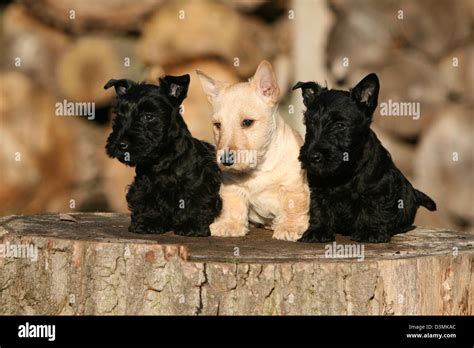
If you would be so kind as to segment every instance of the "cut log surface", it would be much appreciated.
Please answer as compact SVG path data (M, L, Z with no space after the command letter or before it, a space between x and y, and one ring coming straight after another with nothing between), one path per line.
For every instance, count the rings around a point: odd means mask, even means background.
M242 77L251 77L260 61L264 59L272 60L284 44L278 41L275 34L270 27L253 18L241 14L229 7L221 3L208 1L178 1L167 3L157 11L143 24L142 35L138 42L137 53L145 63L150 65L171 66L191 60L206 58L220 58L230 66L235 66L235 59L239 58L239 63L235 70Z
M114 89L104 90L104 85L112 78L127 78L136 81L141 81L143 66L135 56L135 40L124 37L115 37L100 35L81 36L60 59L56 69L56 77L58 88L62 96L70 101L79 102L94 102L98 108L109 105L115 96Z
M325 254L329 244L310 244L279 241L271 239L271 231L253 228L245 238L195 238L175 236L172 232L161 235L141 235L128 232L129 216L125 214L97 213L54 214L48 213L28 216L9 216L0 218L0 244L4 252L20 245L29 245L37 247L37 257L21 258L5 254L0 259L0 314L175 314L179 315L284 314L473 314L473 282L474 238L473 234L437 229L418 228L407 233L395 236L389 244L361 244L352 242L346 237L338 236L337 245L359 245L364 247L363 259L329 257Z
M124 31L137 30L143 20L159 7L163 0L103 0L99 1L93 0L21 0L30 10L33 13L44 21L52 24L62 29L75 33L81 33L86 31L97 30Z

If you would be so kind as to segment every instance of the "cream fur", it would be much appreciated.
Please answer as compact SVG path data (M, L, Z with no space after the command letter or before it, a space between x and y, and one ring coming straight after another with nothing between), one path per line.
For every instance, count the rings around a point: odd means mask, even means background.
M214 80L200 71L198 73L204 90L213 107L213 122L220 124L220 129L214 126L214 135L218 152L225 149L237 151L245 150L256 154L256 165L252 166L247 163L238 163L229 168L221 164L223 183L220 191L223 201L223 209L220 215L210 227L212 236L242 236L248 233L248 221L270 227L274 230L273 238L292 241L298 240L308 227L309 191L306 180L306 175L298 160L299 149L302 144L302 139L297 132L287 125L278 113L278 105L279 89L270 63L263 61L259 66L253 78L248 82L231 85ZM241 127L244 119L254 119L253 125L247 128Z

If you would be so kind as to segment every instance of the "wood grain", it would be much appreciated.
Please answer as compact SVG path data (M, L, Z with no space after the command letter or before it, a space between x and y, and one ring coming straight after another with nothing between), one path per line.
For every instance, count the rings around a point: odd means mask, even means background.
M28 259L0 258L0 314L147 314L208 315L252 314L450 314L473 315L472 270L474 255L474 235L446 230L421 228L394 237L389 244L365 244L364 260L325 257L325 244L290 243L271 239L271 231L253 229L248 236L241 238L189 238L176 236L171 232L161 235L138 235L127 232L129 217L125 214L99 213L92 214L70 213L78 222L61 221L58 214L51 213L26 216L8 216L0 219L0 241L5 245L29 243L38 246L38 260L34 262ZM337 243L353 243L344 237L338 237Z

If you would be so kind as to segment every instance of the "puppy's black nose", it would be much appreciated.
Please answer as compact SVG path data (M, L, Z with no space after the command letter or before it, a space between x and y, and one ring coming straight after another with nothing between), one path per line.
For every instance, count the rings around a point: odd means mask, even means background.
M230 166L234 164L234 160L233 155L234 154L228 153L227 152L223 154L220 159L222 164L225 166Z
M315 152L312 156L312 160L317 163L319 163L322 159L323 156L322 155L320 152Z
M127 149L129 145L125 142L121 142L119 145L119 147L121 150L125 150Z

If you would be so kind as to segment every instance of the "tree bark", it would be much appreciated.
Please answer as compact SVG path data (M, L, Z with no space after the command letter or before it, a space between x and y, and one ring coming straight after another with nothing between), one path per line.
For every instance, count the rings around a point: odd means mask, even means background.
M168 233L161 235L140 235L127 232L129 216L109 213L71 214L72 218L50 213L27 216L9 216L0 219L0 241L6 246L30 243L38 247L38 257L36 263L31 259L10 257L0 258L0 314L175 314L179 315L284 314L446 314L473 315L473 280L472 273L474 235L459 232L421 228L394 237L389 244L365 244L364 260L325 257L325 245L283 242L271 239L271 231L254 229L244 238L187 238ZM352 243L346 238L338 237L337 244Z

